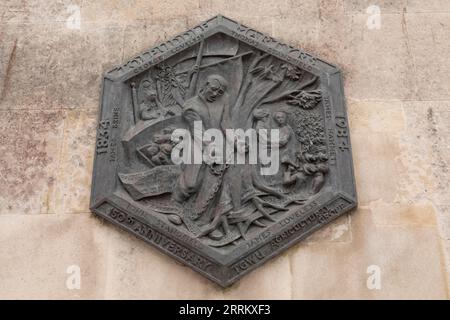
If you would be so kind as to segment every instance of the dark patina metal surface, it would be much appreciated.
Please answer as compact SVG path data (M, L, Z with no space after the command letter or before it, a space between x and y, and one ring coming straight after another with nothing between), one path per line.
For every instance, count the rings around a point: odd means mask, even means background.
M223 16L217 16L109 71L104 77L96 147L91 199L91 211L129 231L222 286L228 286L250 271L357 205L348 124L344 102L341 72L335 67L298 49L282 43L255 30ZM254 169L259 165L206 165L175 165L169 156L174 146L171 135L175 129L184 128L190 131L194 119L202 120L205 129L279 129L280 168L277 174L264 176Z

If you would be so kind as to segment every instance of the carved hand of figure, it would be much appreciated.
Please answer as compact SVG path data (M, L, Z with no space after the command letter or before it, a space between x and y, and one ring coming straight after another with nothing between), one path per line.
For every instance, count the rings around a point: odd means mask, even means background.
M299 91L292 93L288 98L288 103L292 105L295 105L307 110L312 109L317 106L317 105L321 100L321 94L320 90L306 91L299 90Z
M285 162L287 165L287 170L289 171L293 171L299 168L299 165L290 160L288 160Z
M317 168L316 165L309 163L307 163L303 165L303 171L308 175L312 175L317 172Z

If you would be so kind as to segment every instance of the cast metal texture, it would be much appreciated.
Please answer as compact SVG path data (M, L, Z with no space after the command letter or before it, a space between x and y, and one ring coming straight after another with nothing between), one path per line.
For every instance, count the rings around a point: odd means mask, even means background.
M357 205L348 123L345 107L341 72L334 66L298 49L282 43L253 29L223 16L216 16L162 44L150 49L108 72L104 75L94 163L90 209L94 213L132 233L222 286L228 286L263 263L353 208ZM204 129L279 129L280 170L274 175L261 176L258 165L217 164L175 165L170 156L176 142L170 138L175 129L192 130L192 120L203 120Z

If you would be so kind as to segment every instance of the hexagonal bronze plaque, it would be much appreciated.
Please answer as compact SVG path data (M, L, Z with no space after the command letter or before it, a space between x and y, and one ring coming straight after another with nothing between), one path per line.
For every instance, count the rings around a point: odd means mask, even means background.
M223 16L217 16L109 71L104 77L92 184L91 211L129 231L222 286L228 286L250 271L357 205L348 124L344 102L341 72L337 68L321 60ZM179 149L182 142L195 144L196 132L239 132L257 132L256 140L250 140L250 136L225 138L232 151L237 150L232 159L194 162L189 162L190 149ZM256 162L249 162L253 141L258 146L265 138L267 156L278 155L263 164L263 153L254 152ZM215 139L205 140L196 145L207 149ZM263 171L273 164L278 169L268 174ZM233 161L238 154L248 158L243 162ZM180 130L186 135L177 136Z

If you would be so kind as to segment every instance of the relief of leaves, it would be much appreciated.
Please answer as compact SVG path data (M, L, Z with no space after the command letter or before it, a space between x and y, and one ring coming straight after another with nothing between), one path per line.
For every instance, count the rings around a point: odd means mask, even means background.
M318 150L322 150L326 149L326 141L325 137L323 119L320 115L307 111L302 110L298 110L293 113L293 122L297 139L301 144L304 152L316 153Z

